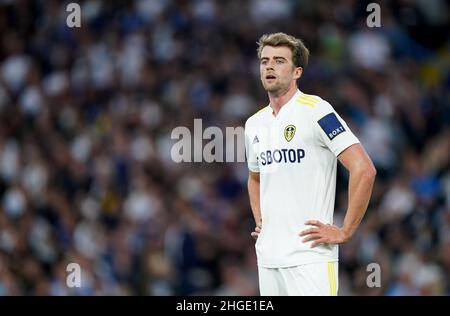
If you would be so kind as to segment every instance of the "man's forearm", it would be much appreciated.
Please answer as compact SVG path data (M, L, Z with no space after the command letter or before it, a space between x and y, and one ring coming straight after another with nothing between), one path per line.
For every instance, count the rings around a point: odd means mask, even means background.
M372 191L376 173L375 169L369 168L367 169L350 172L348 191L348 208L344 220L342 229L348 239L352 236L358 227L367 209Z
M250 204L254 218L256 225L259 225L261 222L260 198L260 186L259 179L257 180L253 178L250 176L248 180L248 190L249 194Z

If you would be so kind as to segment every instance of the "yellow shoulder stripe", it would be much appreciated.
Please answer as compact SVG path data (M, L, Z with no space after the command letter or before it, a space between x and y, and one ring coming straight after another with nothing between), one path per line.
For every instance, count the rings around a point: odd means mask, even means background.
M268 109L269 107L270 106L266 106L256 112L249 117L251 117L255 115Z
M311 107L315 107L315 105L321 101L321 98L317 97L317 96L302 94L296 100L297 103L306 105Z
M320 101L320 98L316 96L310 95L301 95L300 97L307 100L316 101L316 102Z

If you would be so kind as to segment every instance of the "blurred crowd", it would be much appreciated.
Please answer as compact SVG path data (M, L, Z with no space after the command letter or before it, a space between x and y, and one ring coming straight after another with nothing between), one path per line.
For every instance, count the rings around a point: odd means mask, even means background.
M450 295L450 79L449 2L444 0L398 0L381 1L381 28L367 28L367 1L247 0L192 0L76 1L82 9L81 28L68 28L66 2L51 0L13 0L0 3L0 295L259 295L254 240L249 236L254 226L246 188L248 170L245 163L174 163L171 159L171 130L178 125L193 129L194 118L202 118L203 126L242 127L247 117L269 102L259 80L256 42L263 33L282 31L302 38L312 54L299 86L303 92L321 96L335 107L364 145L376 165L378 173L370 206L356 235L347 244L340 246L339 295ZM347 172L339 167L335 217L336 225L342 222L347 203ZM78 263L81 268L81 288L66 286L68 263ZM381 268L381 287L367 287L368 263L378 263Z

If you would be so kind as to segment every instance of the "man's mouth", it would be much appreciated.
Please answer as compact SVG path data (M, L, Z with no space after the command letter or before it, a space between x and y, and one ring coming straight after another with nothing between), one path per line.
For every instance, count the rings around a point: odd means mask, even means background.
M275 79L277 78L273 75L266 75L266 79L268 80Z

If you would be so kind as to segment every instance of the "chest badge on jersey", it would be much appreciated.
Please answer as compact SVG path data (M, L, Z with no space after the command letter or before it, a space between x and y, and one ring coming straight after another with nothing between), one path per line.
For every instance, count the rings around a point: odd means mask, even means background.
M292 140L294 136L296 131L296 127L293 125L289 125L285 127L284 132L284 136L285 138L288 142Z

